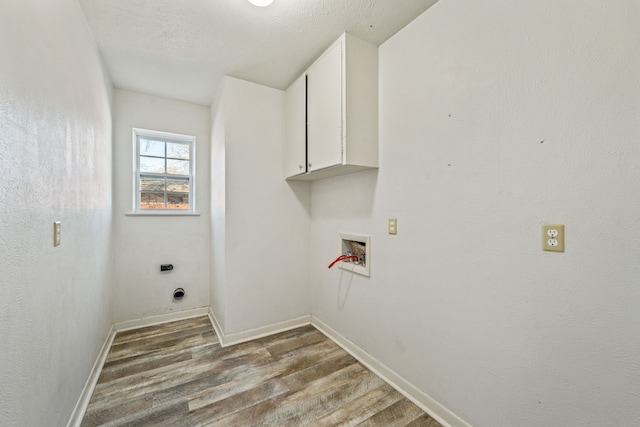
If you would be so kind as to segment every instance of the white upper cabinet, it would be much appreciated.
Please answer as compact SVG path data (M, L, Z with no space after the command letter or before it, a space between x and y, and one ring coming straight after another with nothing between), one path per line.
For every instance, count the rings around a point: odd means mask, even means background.
M308 172L314 171L342 164L343 138L342 48L342 43L335 43L307 70L307 142Z
M305 109L306 99L306 75L301 75L289 88L285 93L284 104L285 134L285 176L290 177L306 173L307 169L306 138L306 113Z
M287 91L285 98L286 141L285 146L285 165L287 179L314 180L378 167L378 47L344 33ZM306 114L306 137L301 144L300 116ZM306 157L306 169L300 168L301 149ZM300 91L306 80L306 96L303 101Z

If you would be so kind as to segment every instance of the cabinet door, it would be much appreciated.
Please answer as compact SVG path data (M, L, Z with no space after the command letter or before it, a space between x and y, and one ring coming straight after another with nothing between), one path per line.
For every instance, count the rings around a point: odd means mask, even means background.
M299 175L307 172L306 159L306 75L302 75L286 91L284 104L285 118L285 176L288 177Z
M307 143L308 170L311 171L342 164L342 119L343 115L342 108L342 43L338 42L332 47L316 62L310 68L307 73Z

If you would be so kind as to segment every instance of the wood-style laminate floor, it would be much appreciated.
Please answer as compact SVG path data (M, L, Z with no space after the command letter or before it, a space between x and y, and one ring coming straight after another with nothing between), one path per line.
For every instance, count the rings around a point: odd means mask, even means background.
M382 426L442 426L313 327L309 326L226 348L221 348L208 317L207 316L118 333L110 350L82 423L82 427L101 426Z

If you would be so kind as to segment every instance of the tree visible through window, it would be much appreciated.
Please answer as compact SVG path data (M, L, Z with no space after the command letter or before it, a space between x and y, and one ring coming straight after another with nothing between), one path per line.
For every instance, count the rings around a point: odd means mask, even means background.
M169 134L147 131L135 130L136 142L136 211L153 210L194 210L193 190L194 184L194 138L181 135Z

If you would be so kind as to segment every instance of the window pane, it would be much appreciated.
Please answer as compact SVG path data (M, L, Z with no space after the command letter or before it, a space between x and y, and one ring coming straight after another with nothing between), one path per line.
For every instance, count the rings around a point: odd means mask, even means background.
M140 191L149 191L164 192L164 187L165 183L163 178L159 178L141 177L140 180Z
M165 209L164 200L164 193L140 193L140 209Z
M193 170L191 163L194 159L195 150L193 141L180 135L166 134L166 138L162 133L155 134L151 133L147 134L143 131L136 130L137 162L138 167L134 176L135 183L138 189L139 206L135 207L136 210L162 210L166 209L192 211L194 201L190 198L194 183Z
M159 159L150 157L140 156L140 171L142 172L161 173L165 173L164 159Z
M167 192L188 193L189 193L189 180L183 180L167 179Z
M165 142L161 141L157 141L140 138L140 155L146 156L165 157Z
M189 159L189 144L171 143L167 143L167 158L184 159Z
M175 175L189 175L189 160L175 160L167 159L167 173Z
M167 194L167 209L189 209L189 194Z

